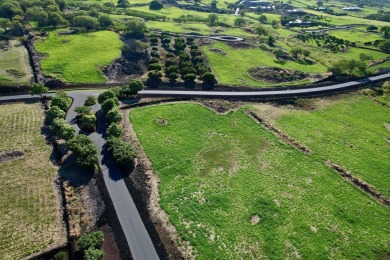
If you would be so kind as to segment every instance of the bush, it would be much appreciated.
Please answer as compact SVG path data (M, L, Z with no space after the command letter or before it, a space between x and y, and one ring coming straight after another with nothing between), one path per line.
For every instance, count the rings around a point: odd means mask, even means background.
M59 118L64 119L66 114L64 114L66 113L57 106L51 106L49 110L47 111L47 115L51 120L52 121L57 118Z
M150 2L149 9L152 10L161 10L163 8L163 4L159 1L158 0L154 0Z
M187 82L192 82L196 79L196 75L193 73L188 73L190 74L185 74L183 79Z
M131 145L125 142L118 138L109 138L107 141L108 149L112 154L115 161L120 167L129 167L133 166L133 161L136 156L136 152Z
M138 80L132 80L129 84L123 87L121 91L121 95L126 96L133 96L137 95L139 91L141 91L144 87L144 83Z
M74 137L75 131L75 130L72 126L68 125L64 119L60 118L57 118L53 120L50 126L50 130L57 136L62 139L68 140Z
M149 64L148 67L149 70L161 70L161 65L158 63L151 63L153 64Z
M98 96L98 100L99 104L103 104L107 99L115 99L117 100L118 98L114 91L110 90L108 90L103 92Z
M118 107L114 107L114 108L107 112L106 118L110 123L114 122L114 123L118 122L122 120L122 114L120 112Z
M214 75L210 72L207 72L202 75L202 79L205 83L214 84L216 80Z
M97 156L97 151L95 146L91 140L85 135L81 134L79 134L66 142L66 144L69 150L73 152L75 156L76 163L83 167L93 167L96 163L98 159ZM82 239L82 237L81 236L82 245L85 245L89 243L83 241L88 239L86 238ZM91 240L94 241L98 239L94 238ZM82 246L81 246L83 248L87 248Z
M85 115L82 117L82 121L83 127L85 130L94 131L96 130L96 122L97 120L95 115Z
M84 104L86 106L91 106L96 104L97 103L97 99L93 96L88 96L85 101Z
M115 107L117 107L119 104L120 103L116 100L112 98L109 99L105 101L104 102L101 106L102 110L103 111L106 116L107 114L107 113Z
M160 63L159 62L161 61L158 59L159 58L153 57L149 60L148 64Z
M58 107L65 112L66 112L71 105L72 101L72 100L70 97L69 98L65 92L58 92L57 95L52 98L51 106L56 106Z
M102 250L98 249L91 249L93 248L89 249L84 252L85 256L84 260L99 260L103 259L104 255L104 252Z
M35 83L32 87L30 93L32 95L40 95L42 99L43 94L47 93L49 90L49 88L44 86L44 85L37 83Z
M155 80L160 79L162 77L162 73L160 71L154 70L155 71L151 71L148 73L148 77Z
M80 237L77 243L80 247L81 249L85 251L89 249L99 249L102 245L104 241L104 235L102 231L98 231L87 234L84 234L84 235Z
M120 137L122 133L123 129L123 127L115 123L111 123L109 127L107 128L107 132L106 132L108 137L110 138L111 137Z
M65 251L61 251L57 253L56 253L53 258L53 260L64 260L67 254Z
M77 107L73 110L79 115L77 116L82 117L83 115L87 115L91 113L91 108L87 106L80 106L78 107Z

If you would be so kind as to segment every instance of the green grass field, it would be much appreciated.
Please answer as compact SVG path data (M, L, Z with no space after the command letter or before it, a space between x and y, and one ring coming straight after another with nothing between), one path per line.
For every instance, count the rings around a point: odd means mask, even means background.
M26 154L20 159L0 163L0 255L2 259L22 259L34 253L66 243L66 232L62 220L62 216L60 212L60 202L54 189L54 181L58 169L50 163L51 147L47 145L44 138L41 134L41 127L43 123L43 112L38 104L12 104L0 106L0 152L21 151Z
M389 254L390 211L354 187L324 165L322 158L316 155L306 155L288 145L281 143L277 137L259 126L241 110L221 116L200 105L187 103L155 106L136 109L130 112L130 119L142 144L153 164L154 169L160 180L159 189L161 206L167 213L171 222L177 229L182 239L188 241L194 255L199 259L259 259L263 258L282 259L290 258L315 259L329 258L342 259L377 259ZM160 118L167 119L168 125L160 125L155 122Z
M338 101L334 101L331 106L312 112L308 112L296 110L288 113L277 120L277 125L286 132L312 149L319 158L329 159L333 162L344 166L355 176L361 178L375 187L386 197L390 197L390 175L388 174L390 167L389 142L385 139L390 137L390 130L385 128L386 124L390 126L390 113L389 109L373 102L364 96L350 96Z
M319 62L313 65L305 65L290 61L288 61L283 64L277 61L275 57L270 53L258 48L233 48L222 42L216 42L210 46L204 46L203 50L207 56L218 78L220 83L226 84L237 85L268 86L266 83L255 80L249 76L247 72L249 68L260 66L267 66L278 67L295 70L300 70L305 72L320 73L326 72L327 68ZM219 49L227 53L224 55L211 51L210 48Z
M377 34L368 32L364 32L356 30L336 30L334 31L330 31L329 34L333 36L337 37L341 39L348 40L352 42L358 42L362 43L372 41L378 40L382 40L384 38L379 34Z
M97 32L73 35L60 36L53 32L50 33L47 39L36 43L36 47L39 52L47 54L47 57L40 62L45 74L57 77L68 82L77 83L98 83L105 82L106 78L101 71L101 67L112 63L114 59L120 56L120 48L122 44L117 33L109 31L99 31Z
M29 64L29 60L27 51L23 45L17 40L11 40L9 49L5 51L0 51L0 84L11 85L30 85L30 79L32 76L32 72Z

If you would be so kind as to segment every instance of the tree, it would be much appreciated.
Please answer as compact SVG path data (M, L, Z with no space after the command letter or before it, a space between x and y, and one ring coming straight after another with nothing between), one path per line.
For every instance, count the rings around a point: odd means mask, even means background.
M381 49L387 52L390 52L390 40L386 40L380 47Z
M82 120L83 128L87 130L94 131L96 130L96 122L97 120L95 115L90 115L86 114L82 116Z
M40 95L41 99L43 98L43 94L47 93L49 90L49 88L44 86L44 85L37 83L33 84L33 85L30 91L31 96L32 95Z
M11 22L8 18L0 18L0 26L6 33L7 29L7 28L11 27L12 23Z
M163 4L159 1L158 0L154 0L150 2L149 9L152 10L161 10L163 8Z
M85 115L87 115L91 113L91 108L87 106L78 106L80 107L76 107L74 110L77 114L78 112L78 116L81 117Z
M365 53L360 53L359 58L361 61L366 61L375 59L373 57L373 56L370 55Z
M235 19L234 22L234 26L241 27L245 26L246 24L246 22L243 18L239 17Z
M118 107L114 107L114 108L107 112L106 117L106 118L111 124L112 122L116 123L122 120L122 114L120 112Z
M150 79L157 80L161 79L162 75L163 74L159 71L153 70L154 71L150 71L148 74L148 76Z
M302 50L302 54L305 58L309 56L310 56L311 52L309 50L305 49Z
M93 143L87 136L83 134L79 134L66 142L66 144L69 150L72 151L75 156L75 160L77 164L83 167L93 167L96 163L98 158L97 157L97 152L96 147ZM79 244L84 250L84 242L80 243L79 239ZM98 239L97 237L97 241L102 241ZM82 237L81 236L81 241L83 241ZM92 240L95 241L95 239Z
M268 41L268 45L271 47L273 47L275 42L274 38L271 36L269 36Z
M183 51L186 47L186 44L184 42L180 41L179 42L175 42L174 47L177 52Z
M62 110L57 106L51 106L49 110L47 111L47 115L52 121L57 118L59 118L64 119L66 115L64 111Z
M102 231L98 231L87 234L82 235L77 242L81 249L85 251L85 250L92 249L96 249L100 248L104 241L104 235ZM85 142L85 138L83 137L81 138L80 139L80 143L81 143L83 139Z
M129 20L125 26L125 32L127 36L131 36L133 37L140 38L144 37L145 33L147 32L147 28L145 23L144 21L136 20Z
M117 164L121 167L129 167L133 166L133 162L135 157L136 157L136 152L132 146L118 138L110 138L107 140L108 150L111 152L114 159Z
M299 48L295 47L297 48L292 48L290 51L290 52L293 56L296 60L297 59L299 58L299 54L302 54L303 51L302 48Z
M58 92L57 95L52 98L51 106L57 106L61 109L66 112L70 106L72 102L72 100L70 97L69 98L65 92Z
M171 80L169 81L173 82L179 77L178 73L174 72L172 72L167 75L167 77Z
M111 110L116 107L118 106L119 102L116 100L112 98L110 98L103 102L103 105L102 103L101 108L105 115Z
M389 38L390 36L390 26L384 26L380 28L380 32L383 33L383 34L385 38Z
M50 126L50 130L56 135L60 138L63 139L68 140L74 137L75 131L75 130L72 126L68 125L64 119L62 118L54 118Z
M16 15L23 15L23 11L20 6L18 2L14 1L3 1L0 5L0 17L11 19Z
M365 62L353 59L347 60L344 59L334 63L329 69L329 71L333 73L335 75L345 75L349 76L356 75L365 75L367 72L367 65Z
M274 29L275 28L279 27L279 22L277 20L273 20L271 23L271 25Z
M117 101L118 101L118 98L114 91L110 90L108 90L103 92L98 96L98 100L99 104L103 104L104 102L105 101L109 99L113 99Z
M259 22L265 24L267 23L267 17L263 14L259 16Z
M183 78L186 82L192 82L196 79L196 75L193 73L188 73L190 74L185 74Z
M202 80L206 83L210 84L214 84L216 81L214 74L211 73L211 72L207 72L202 75Z
M216 14L209 14L208 17L208 22L210 26L215 26L218 20L218 15Z
M317 6L321 7L322 5L323 7L323 2L321 1L317 1Z
M268 33L266 29L262 26L257 26L255 29L256 32L260 37L264 35L264 36L268 35Z
M155 46L158 44L158 38L156 37L151 37L149 40L152 45Z
M126 8L130 6L129 2L127 1L129 0L118 0L118 2L117 7L120 8Z
M69 25L68 21L67 20L63 18L61 14L57 12L48 12L48 16L47 25L50 26L56 27L60 25Z
M165 68L165 74L168 75L172 73L178 73L179 71L179 67L176 65L172 65L170 66Z
M82 16L76 16L72 21L72 25L76 27L82 27L86 29L87 30L91 30L96 29L99 27L99 23L97 19L96 18L85 15L80 15Z
M124 86L121 90L121 94L125 96L133 96L137 95L139 91L141 91L144 87L144 83L138 80L132 80L128 85Z
M111 123L107 129L107 133L106 131L108 137L110 138L111 137L120 137L122 133L123 129L123 127L115 123Z
M366 30L369 31L377 31L378 29L378 27L373 25L371 25L367 27Z
M99 23L101 27L107 28L113 25L114 23L113 19L108 15L102 14L104 15L100 15L98 18Z
M215 0L212 0L211 4L210 5L211 9L217 9L217 3L219 3Z

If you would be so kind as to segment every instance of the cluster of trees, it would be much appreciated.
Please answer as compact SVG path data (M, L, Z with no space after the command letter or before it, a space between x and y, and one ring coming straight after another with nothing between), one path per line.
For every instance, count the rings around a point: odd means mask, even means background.
M390 22L390 11L379 10L376 14L370 14L366 16L367 19L378 20L388 22Z
M92 112L90 107L86 106L80 106L75 108L75 112L79 115L77 115L77 119L81 124L81 128L86 131L91 132L95 131L96 130L96 126L97 120L95 114Z
M331 72L335 75L337 76L342 75L349 76L363 76L367 75L367 67L368 67L366 62L362 60L348 59L344 59L331 64L333 65L329 68L329 72Z
M310 52L309 50L297 47L296 48L292 48L290 51L291 55L296 59L300 59L303 56L305 58L309 56L310 56Z
M119 110L119 102L117 94L113 91L109 90L102 93L98 96L98 101L100 105L101 103L101 108L104 114L107 121L111 123L116 123L122 120L122 115L120 111Z
M152 10L161 10L163 8L163 4L158 0L152 0L149 5L149 9Z
M170 79L171 82L175 82L180 76L186 83L193 83L198 76L207 84L214 84L216 80L209 67L205 63L201 52L198 47L194 42L194 38L190 37L186 39L179 37L174 38L173 50L171 47L172 40L169 34L163 33L160 37L162 45L167 52L166 57L167 57L164 63L164 73L166 77ZM158 39L156 35L152 35L150 38L151 43L155 49L151 54L152 57L149 62L148 67L150 71L148 75L151 80L160 80L163 75L161 71L162 67L161 63L160 55L154 55L157 50ZM184 50L189 47L190 51L190 55Z
M300 40L304 42L311 42L309 41L315 42L318 47L322 47L328 49L335 53L350 46L356 46L356 42L351 42L347 40L341 39L327 34L307 33L305 34L299 34L295 37Z
M87 260L98 260L103 259L104 255L104 252L100 249L104 241L104 233L101 231L98 231L87 234L82 235L77 242L77 243L82 250L84 254L84 259Z

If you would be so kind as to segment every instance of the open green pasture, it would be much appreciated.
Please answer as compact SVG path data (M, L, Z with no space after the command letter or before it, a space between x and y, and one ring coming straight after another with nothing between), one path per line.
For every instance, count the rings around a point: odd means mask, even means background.
M0 85L29 85L32 74L31 68L29 64L29 60L27 51L23 45L17 40L11 40L9 43L9 48L6 50L0 51Z
M120 57L122 43L118 34L110 31L101 31L90 33L85 33L73 35L66 35L60 36L54 31L49 34L48 38L36 43L36 47L38 51L47 55L41 62L42 67L46 75L56 77L72 83L98 83L105 82L106 78L102 73L101 68L113 62L115 58Z
M385 39L378 33L366 32L358 30L333 30L335 31L330 31L329 34L338 38L346 40L353 42L358 42L362 43L372 41Z
M131 111L130 119L159 179L160 204L183 240L188 241L193 254L199 259L260 259L264 258L281 259L291 258L314 259L330 258L341 259L377 259L389 254L390 211L344 180L336 173L325 166L321 157L316 154L307 156L294 148L281 142L276 136L258 125L241 110L221 116L198 104L184 103L141 108ZM167 124L158 124L163 118Z
M390 162L389 141L386 139L390 137L390 113L389 109L373 102L364 96L353 95L333 102L327 105L322 109L310 112L299 110L291 110L277 120L277 126L302 143L313 149L315 154L324 160L328 159L334 163L344 166L353 175L362 179L372 185L386 197L390 198L390 174L389 176Z
M7 161L0 160L0 253L1 259L24 259L31 254L59 246L66 242L66 232L61 215L59 196L55 190L54 181L58 170L50 161L52 147L48 146L41 132L41 127L43 123L43 112L38 104L9 104L0 106L0 154L7 152L19 151L25 153L20 158L16 157Z
M204 46L203 50L207 56L209 61L220 82L224 84L239 85L266 86L268 84L256 80L250 77L247 72L249 68L260 66L266 66L277 67L314 73L324 73L328 69L320 63L316 63L313 65L307 65L289 61L281 63L269 52L262 50L259 48L234 48L222 42L216 42L210 46ZM212 49L218 49L224 52L222 55L221 52L213 52Z

